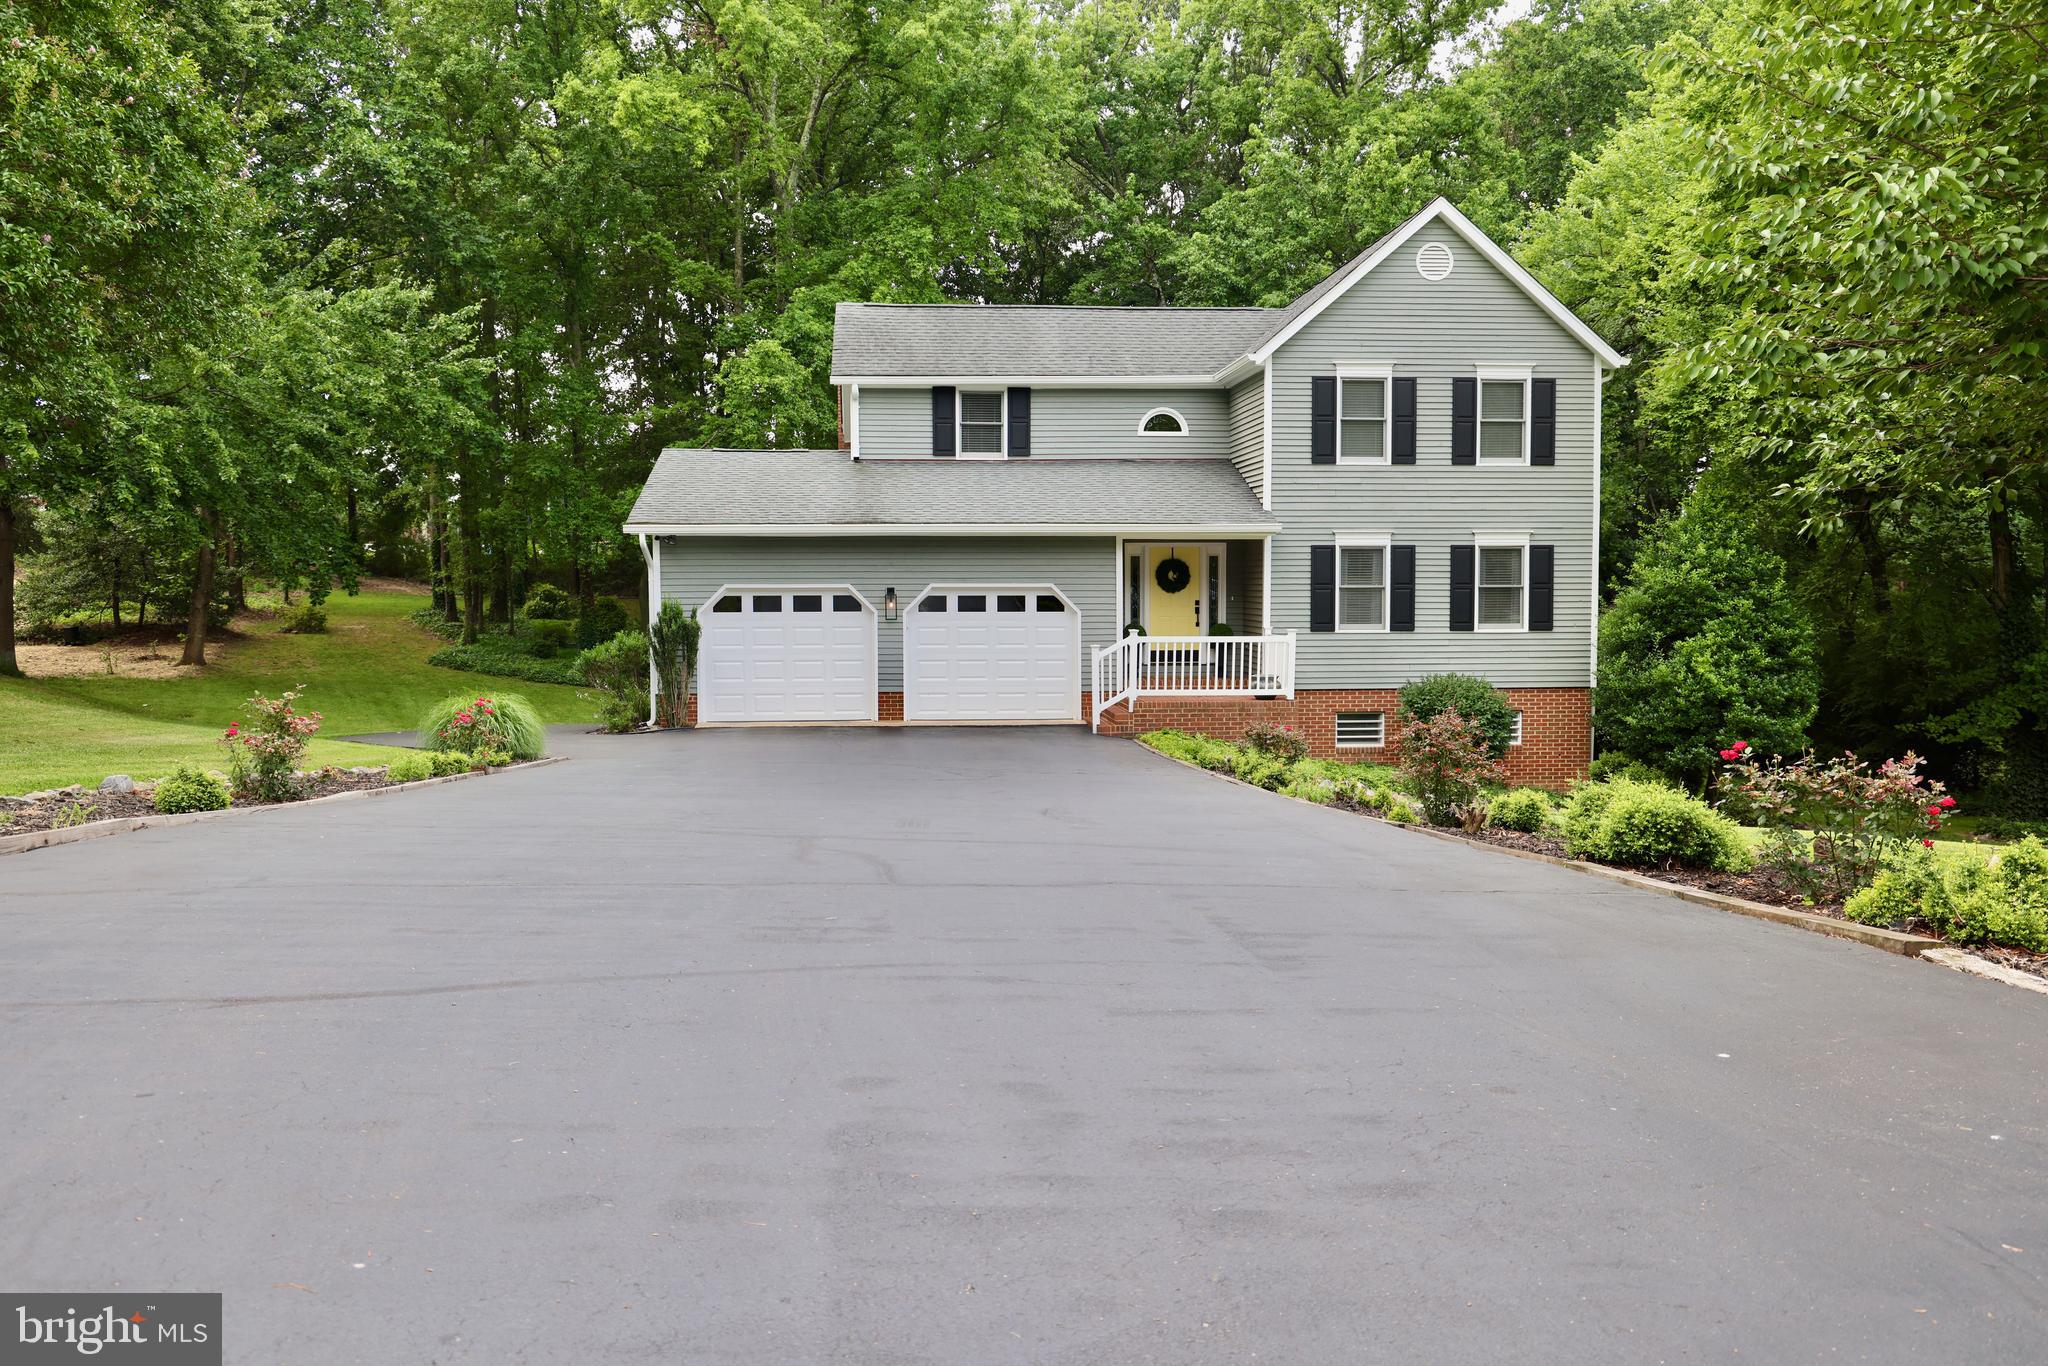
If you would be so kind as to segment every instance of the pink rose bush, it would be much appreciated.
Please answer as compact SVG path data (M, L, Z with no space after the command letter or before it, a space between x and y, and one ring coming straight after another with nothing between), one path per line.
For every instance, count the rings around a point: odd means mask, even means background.
M266 802L291 801L302 795L298 769L313 735L318 732L322 718L319 712L298 710L298 704L304 685L273 698L253 693L247 704L248 722L231 722L221 736L235 797Z
M1850 753L1825 761L1810 752L1790 761L1777 756L1766 761L1750 745L1740 742L1720 751L1724 766L1719 781L1720 804L1728 813L1768 831L1762 861L1780 870L1810 898L1838 904L1875 879L1882 868L1909 850L1915 841L1928 849L1958 805L1939 782L1920 773L1924 761L1913 752L1872 767Z

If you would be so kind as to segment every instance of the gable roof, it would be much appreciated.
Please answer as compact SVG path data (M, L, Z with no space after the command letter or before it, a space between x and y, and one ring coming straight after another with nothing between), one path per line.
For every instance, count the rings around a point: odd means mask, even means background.
M1261 308L1102 307L1096 306L842 303L836 307L832 370L834 383L873 378L1024 379L1056 375L1136 379L1176 378L1203 385L1270 331L1278 311Z
M1440 219L1607 366L1622 367L1628 362L1448 201L1440 196L1280 309L1021 305L840 303L836 310L831 382L947 382L979 379L1009 383L1168 382L1207 386L1268 360L1274 351L1428 224Z
M1030 534L1167 530L1265 535L1278 526L1228 460L1179 458L958 460L944 459L851 460L842 450L752 451L725 449L663 450L624 527L630 533L772 534L957 534L985 530Z

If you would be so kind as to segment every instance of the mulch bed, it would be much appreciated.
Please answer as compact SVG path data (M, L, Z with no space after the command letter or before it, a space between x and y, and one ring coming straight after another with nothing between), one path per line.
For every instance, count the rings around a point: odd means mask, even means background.
M0 797L0 836L24 834L94 822L156 815L149 784L139 784L135 792L118 793L77 786L24 797ZM352 791L395 786L380 768L362 773L346 769L330 769L302 775L301 800ZM289 804L236 799L235 807Z

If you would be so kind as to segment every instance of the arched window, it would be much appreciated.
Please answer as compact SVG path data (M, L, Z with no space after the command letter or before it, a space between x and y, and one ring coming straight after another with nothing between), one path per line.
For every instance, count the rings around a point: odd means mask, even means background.
M1173 408L1159 407L1146 413L1140 423L1140 435L1187 435L1187 427L1184 418Z

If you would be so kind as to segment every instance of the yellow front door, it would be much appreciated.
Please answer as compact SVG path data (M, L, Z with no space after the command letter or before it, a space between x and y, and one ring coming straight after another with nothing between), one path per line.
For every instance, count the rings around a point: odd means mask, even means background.
M1201 634L1199 616L1205 560L1199 546L1148 546L1144 559L1147 631L1152 637L1196 636ZM1186 582L1178 591L1168 592L1159 582L1159 565L1170 559L1179 559L1187 568Z

